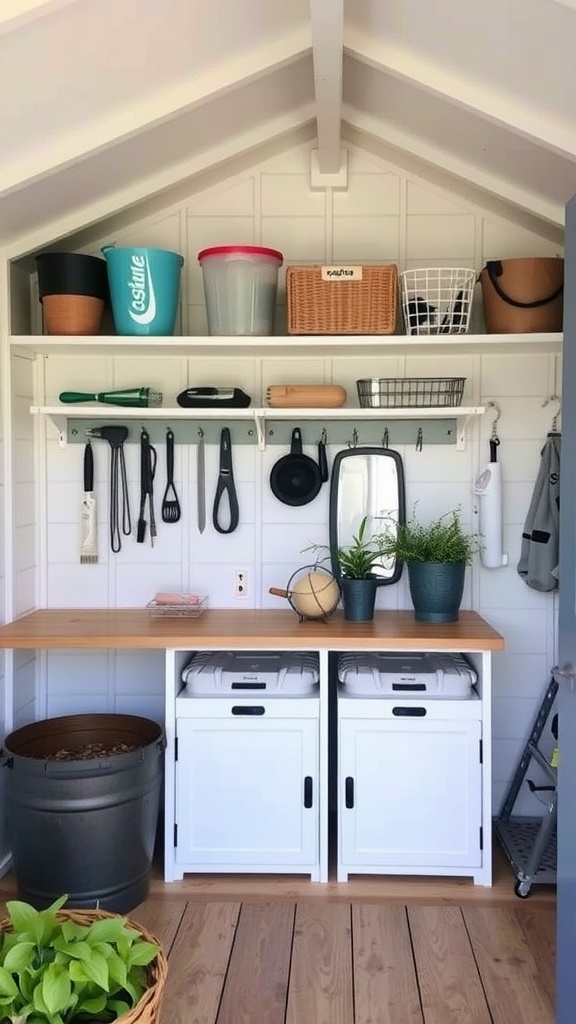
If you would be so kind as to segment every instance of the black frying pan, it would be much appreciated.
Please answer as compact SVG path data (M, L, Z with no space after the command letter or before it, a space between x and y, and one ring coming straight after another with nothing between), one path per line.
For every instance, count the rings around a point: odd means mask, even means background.
M302 452L302 436L299 428L293 428L290 453L282 457L273 465L270 475L270 485L273 493L279 501L291 506L305 505L313 500L319 492L323 481L320 467L313 459Z

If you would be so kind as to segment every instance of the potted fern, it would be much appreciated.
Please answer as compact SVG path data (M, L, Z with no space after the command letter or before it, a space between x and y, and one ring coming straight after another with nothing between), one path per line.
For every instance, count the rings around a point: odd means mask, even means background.
M350 545L329 549L333 570L339 581L344 610L344 617L351 621L370 621L373 617L378 580L374 570L383 566L387 556L384 550L385 539L379 535L366 536L368 516L364 516ZM326 549L321 545L313 545L313 550Z
M141 926L124 917L104 911L63 910L69 896L63 894L46 909L38 910L26 902L11 901L6 904L8 917L0 922L0 1018L13 1024L84 1024L120 1021L124 1024L154 1024L158 1018L167 968L166 958L157 940Z
M466 566L471 564L474 556L482 547L480 534L467 532L462 525L460 508L447 511L430 522L420 522L414 513L412 518L402 523L394 523L390 530L380 537L383 551L407 564L411 596L417 620L429 622L447 622L457 620L463 592Z

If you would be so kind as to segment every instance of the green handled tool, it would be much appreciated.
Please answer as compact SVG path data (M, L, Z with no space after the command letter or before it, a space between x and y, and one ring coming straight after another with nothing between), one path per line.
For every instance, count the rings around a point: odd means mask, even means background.
M59 396L60 401L68 404L94 401L104 404L141 408L161 406L163 397L162 393L153 388L143 387L116 391L96 393L72 392L62 392Z

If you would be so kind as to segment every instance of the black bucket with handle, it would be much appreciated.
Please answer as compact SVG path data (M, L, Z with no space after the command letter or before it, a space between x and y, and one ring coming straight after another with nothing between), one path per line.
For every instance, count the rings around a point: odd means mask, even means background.
M47 906L63 893L69 893L68 907L99 908L124 914L147 898L157 827L163 770L164 733L156 722L136 716L116 714L88 714L52 718L27 725L9 734L2 747L2 762L5 769L8 833L19 897L39 908Z

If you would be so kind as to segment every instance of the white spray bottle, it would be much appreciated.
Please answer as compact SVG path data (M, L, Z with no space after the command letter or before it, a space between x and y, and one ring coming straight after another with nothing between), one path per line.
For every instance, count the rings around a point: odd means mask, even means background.
M493 431L490 441L490 461L477 478L473 486L473 493L479 497L479 530L482 536L482 548L480 554L482 564L487 568L499 568L508 564L508 555L503 552L502 495L502 486L501 467L497 460L497 449L500 443L498 436Z

